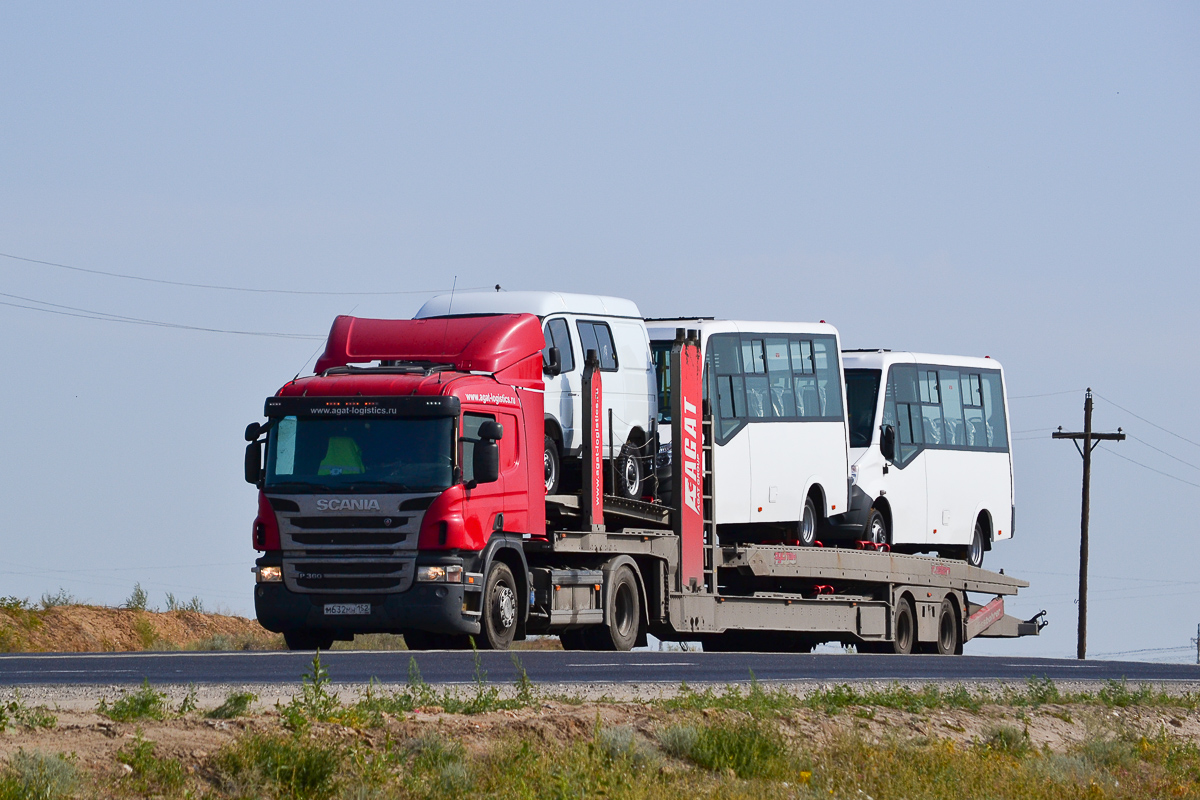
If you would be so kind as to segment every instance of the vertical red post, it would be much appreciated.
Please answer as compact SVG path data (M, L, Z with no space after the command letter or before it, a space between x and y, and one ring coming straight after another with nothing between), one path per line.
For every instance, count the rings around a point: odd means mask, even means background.
M698 340L684 337L681 329L672 350L671 372L674 384L671 391L672 437L672 483L676 507L674 527L680 543L680 590L700 591L704 590L704 542L702 434L702 362Z
M584 480L587 506L584 510L584 529L594 531L604 530L603 509L603 420L602 383L597 351L587 350L583 374L584 424L585 429Z

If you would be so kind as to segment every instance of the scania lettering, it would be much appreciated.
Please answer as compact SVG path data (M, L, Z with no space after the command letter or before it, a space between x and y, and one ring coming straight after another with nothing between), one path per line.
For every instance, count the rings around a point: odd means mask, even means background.
M296 649L324 648L362 633L403 633L409 648L505 648L530 634L557 635L567 649L627 650L647 640L701 641L707 650L805 650L825 640L854 644L862 651L957 653L971 638L1033 636L1045 622L1008 615L1004 603L1027 583L955 560L888 552L886 545L802 546L800 507L791 494L763 487L763 508L778 494L769 520L743 470L759 474L759 451L725 459L718 449L757 429L750 411L780 414L800 424L826 425L845 442L844 398L834 330L819 327L776 332L720 330L721 361L705 359L698 326L658 339L670 430L660 437L676 468L660 498L605 494L601 471L610 470L608 374L596 349L584 354L580 375L582 480L578 491L546 496L544 477L544 327L530 313L407 320L336 319L314 375L290 381L264 403L265 421L248 425L245 474L259 490L251 541L257 550L255 600L259 621ZM843 455L840 486L835 463L821 484L821 513L841 512L848 478ZM758 535L748 537L733 513L766 521Z

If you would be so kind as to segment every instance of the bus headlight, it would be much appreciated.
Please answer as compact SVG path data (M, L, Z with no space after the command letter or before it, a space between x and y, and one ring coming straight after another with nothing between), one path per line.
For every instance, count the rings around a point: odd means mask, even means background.
M859 471L857 465L850 465L850 483L851 487L856 486L858 478Z
M256 582L260 583L267 582L278 582L282 581L282 570L280 566L262 566L257 568L256 573Z
M417 567L416 580L420 582L441 582L462 583L463 569L461 565L429 565Z

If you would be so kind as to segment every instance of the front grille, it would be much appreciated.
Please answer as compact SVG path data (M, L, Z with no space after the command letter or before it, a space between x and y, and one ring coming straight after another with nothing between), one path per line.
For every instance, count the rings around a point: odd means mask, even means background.
M307 530L348 529L389 529L401 527L408 523L409 517L367 517L345 516L334 516L330 517L291 517L286 521L294 527Z
M386 532L382 533L364 532L350 532L346 533L314 533L292 534L291 539L298 544L323 546L338 545L348 546L363 545L394 545L405 541L410 534L403 532Z
M284 583L293 591L308 593L344 592L351 593L386 592L402 592L410 588L413 581L415 559L328 559L290 559L284 558Z

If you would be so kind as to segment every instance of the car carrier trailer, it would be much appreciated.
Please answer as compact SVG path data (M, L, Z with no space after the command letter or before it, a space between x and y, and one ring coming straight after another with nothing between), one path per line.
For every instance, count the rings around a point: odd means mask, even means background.
M953 560L888 552L886 546L805 547L767 541L739 542L714 526L712 507L721 476L711 470L712 418L704 406L700 346L694 331L679 330L671 351L672 501L632 501L604 493L602 376L594 351L589 351L583 378L585 427L582 492L545 497L535 458L543 438L541 398L526 368L543 347L536 317L516 316L441 320L442 329L415 328L413 321L356 321L339 317L314 377L289 384L267 403L268 425L251 424L245 477L261 487L254 545L265 553L257 562L256 610L264 626L284 633L291 647L323 647L361 632L402 632L412 649L478 646L500 648L529 635L558 635L566 649L626 650L646 643L649 634L666 641L701 641L706 650L807 651L820 642L855 644L859 651L961 653L965 642L977 637L1012 638L1040 633L1044 611L1025 621L1006 614L1004 601L1029 583ZM464 480L465 450L453 448L453 483L435 497L337 495L324 486L315 507L309 492L288 483L264 483L259 435L300 412L297 395L316 405L391 408L400 417L419 400L431 409L420 413L452 416L457 439L471 443L471 480ZM475 438L466 437L462 419L469 409L488 402L519 410L505 418L521 430L483 425ZM367 547L364 532L406 527L416 536L390 535L391 548ZM498 440L518 441L517 460L501 470ZM486 334L502 344L502 356L485 363ZM407 401L357 394L387 386ZM415 521L383 515L396 499ZM378 360L380 367L348 368L346 363ZM504 492L487 493L487 485L503 479Z

